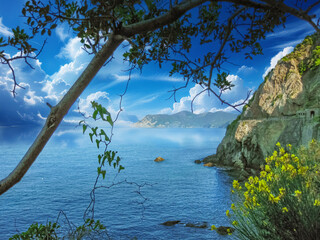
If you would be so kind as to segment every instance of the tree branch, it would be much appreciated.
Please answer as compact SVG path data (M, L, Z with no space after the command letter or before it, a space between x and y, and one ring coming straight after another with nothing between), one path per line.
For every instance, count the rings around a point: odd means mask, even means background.
M78 79L58 104L58 105L52 108L44 126L34 142L29 149L17 166L7 177L0 181L0 195L5 192L21 180L22 178L31 166L47 143L58 126L73 104L88 85L103 65L107 60L113 53L122 42L123 38L116 36L111 36L106 43L102 48L95 56Z

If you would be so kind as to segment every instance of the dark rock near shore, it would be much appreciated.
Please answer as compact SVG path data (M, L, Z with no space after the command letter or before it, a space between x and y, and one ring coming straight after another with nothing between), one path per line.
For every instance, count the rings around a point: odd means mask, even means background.
M165 160L161 157L158 157L153 161L157 162L161 162Z
M218 234L223 235L228 235L229 233L232 234L235 230L234 228L230 227L221 226L217 228L216 231Z
M161 225L168 226L173 226L181 222L182 221L177 220L175 221L167 221L163 223L161 223Z
M186 222L185 227L197 228L200 228L205 229L209 227L207 222L202 222L204 223L195 223L197 224L191 223L187 223Z
M203 162L200 160L195 160L194 162L197 164L201 164Z

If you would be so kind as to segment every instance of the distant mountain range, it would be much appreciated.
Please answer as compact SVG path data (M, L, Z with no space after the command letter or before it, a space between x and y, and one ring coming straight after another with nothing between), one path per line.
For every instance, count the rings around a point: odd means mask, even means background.
M236 119L237 115L232 113L222 112L222 111L211 113L213 112L209 112L198 114L194 114L188 111L183 111L178 113L170 115L166 114L146 115L143 119L139 121L134 124L135 127L148 128L224 128L235 119Z

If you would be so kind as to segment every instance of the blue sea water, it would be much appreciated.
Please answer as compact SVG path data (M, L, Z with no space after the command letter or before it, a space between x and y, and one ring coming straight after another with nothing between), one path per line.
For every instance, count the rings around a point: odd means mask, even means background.
M97 190L95 217L107 226L108 232L112 239L160 239L232 239L232 236L219 236L215 231L187 227L183 224L168 227L159 224L169 220L179 220L183 223L197 223L207 222L217 226L230 224L224 212L231 206L230 193L231 180L223 170L215 168L208 168L195 164L194 160L202 158L214 153L226 130L224 129L124 129L115 129L112 143L109 149L117 151L121 159L121 164L126 168L118 176L115 171L110 169L107 173L106 179L98 184L107 186L122 181L133 182L144 186L139 189L137 185L124 183L107 189L103 188ZM83 223L83 214L90 201L90 191L94 183L96 175L98 149L89 141L88 137L81 134L81 129L59 129L22 180L15 186L0 197L0 239L7 239L15 233L25 231L31 223L36 222L44 224L48 221L55 221L61 209L67 216L69 221L77 225ZM6 177L22 157L35 137L37 130L24 131L17 129L2 129L0 131L0 179ZM163 157L165 161L159 163L152 161L159 156ZM144 200L139 193L148 200L142 204ZM61 223L65 222L62 218Z

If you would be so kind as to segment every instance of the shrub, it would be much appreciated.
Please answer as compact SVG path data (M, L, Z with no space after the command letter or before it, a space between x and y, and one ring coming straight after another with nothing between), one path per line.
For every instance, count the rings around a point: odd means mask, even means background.
M227 215L237 232L238 239L253 239L257 240L261 239L283 239L287 240L294 239L303 239L314 240L319 239L320 232L320 145L317 141L313 140L309 144L308 148L304 147L300 147L294 154L291 145L287 145L286 150L277 142L278 151L274 151L273 155L265 159L266 165L261 168L260 176L251 177L242 184L235 180L232 191L235 203L231 204L231 210L227 210Z
M36 223L31 224L27 231L20 234L16 234L9 239L12 240L29 240L33 239L38 240L57 240L58 238L56 231L60 227L57 223L53 223L49 222L45 225Z

